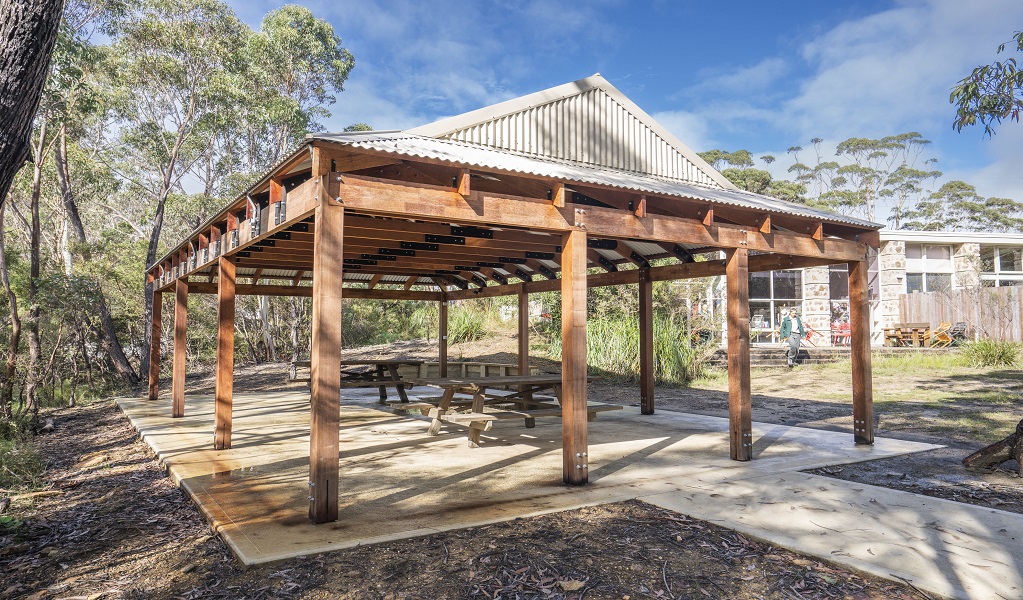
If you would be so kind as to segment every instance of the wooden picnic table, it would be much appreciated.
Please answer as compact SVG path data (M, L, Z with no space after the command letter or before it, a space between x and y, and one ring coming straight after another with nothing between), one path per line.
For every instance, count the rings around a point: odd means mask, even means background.
M401 365L420 366L424 361L420 360L398 359L390 359L386 360L342 360L341 383L341 388L368 387L379 387L380 403L385 403L387 399L387 387L395 387L402 403L409 403L405 388L411 386L401 378L397 370ZM372 367L368 370L362 369L358 367Z
M931 342L930 329L930 323L895 323L892 327L884 329L885 345L902 345L916 347L929 347Z
M402 403L409 403L405 388L410 386L403 382L398 372L398 368L403 365L419 366L423 364L423 360L398 359L388 359L384 360L343 360L340 375L342 389L364 387L378 387L380 394L380 403L384 404L387 399L387 387L395 387ZM301 366L311 368L311 361L293 361L291 368L290 380L297 380L296 368Z
M480 434L491 429L494 421L519 418L524 419L526 427L534 427L536 417L561 415L561 393L562 379L560 374L543 374L493 377L459 378L412 378L405 381L413 386L429 386L443 389L443 394L437 403L426 401L407 405L407 409L418 408L433 419L428 430L429 435L439 435L443 421L469 427L469 448L479 448ZM588 420L593 420L598 412L610 410L620 410L622 406L587 402ZM534 394L549 390L555 394L555 402L542 400ZM515 407L486 413L485 407L504 404ZM454 399L457 393L472 395L470 402L459 402ZM467 405L469 409L468 413L457 412ZM591 382L597 378L587 378Z

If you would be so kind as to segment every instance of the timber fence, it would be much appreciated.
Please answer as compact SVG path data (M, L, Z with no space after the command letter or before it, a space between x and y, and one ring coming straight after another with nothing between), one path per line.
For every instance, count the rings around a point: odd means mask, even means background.
M980 287L939 292L905 294L900 296L900 320L905 323L917 323L928 322L934 327L943 322L957 323L965 321L968 325L967 336L976 339L988 339L1004 341L1023 341L1023 288L1017 287L984 288Z

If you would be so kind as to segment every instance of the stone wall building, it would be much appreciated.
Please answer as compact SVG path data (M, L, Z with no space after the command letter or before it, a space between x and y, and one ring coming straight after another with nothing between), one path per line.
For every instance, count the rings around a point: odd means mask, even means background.
M994 234L975 232L927 232L882 230L880 250L871 264L870 277L872 341L879 346L883 341L883 329L900 322L900 297L906 294L936 292L981 286L998 287L1023 284L1023 234ZM848 281L846 269L845 265L753 274L750 280L750 316L754 343L769 344L780 342L777 332L784 314L793 307L800 311L804 324L812 330L811 339L818 348L844 342L841 331L848 314Z

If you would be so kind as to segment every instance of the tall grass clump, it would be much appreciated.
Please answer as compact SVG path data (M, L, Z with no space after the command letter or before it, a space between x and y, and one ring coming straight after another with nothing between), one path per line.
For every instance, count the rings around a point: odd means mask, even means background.
M490 336L494 331L508 328L501 321L499 312L502 302L507 303L509 299L493 298L485 298L457 303L449 309L448 332L449 343L456 344L460 343L478 341Z
M9 437L0 436L0 489L9 490L31 489L42 485L42 474L45 464L37 451L34 443L28 435L15 434Z
M1010 367L1019 363L1021 347L1020 343L1014 342L982 339L974 342L968 342L962 345L961 352L971 366L980 367Z
M611 380L626 381L636 381L639 375L639 327L636 319L614 318L599 318L587 320L587 361L590 369ZM673 385L684 385L702 376L707 366L707 361L714 349L712 344L693 344L689 327L668 316L656 316L654 320L654 373L657 383Z

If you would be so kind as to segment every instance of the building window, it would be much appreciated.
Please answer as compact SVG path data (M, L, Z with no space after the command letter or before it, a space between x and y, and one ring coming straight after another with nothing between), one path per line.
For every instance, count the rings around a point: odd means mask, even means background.
M948 291L952 289L954 266L952 258L953 254L951 246L947 245L936 245L906 244L906 293Z
M751 336L754 343L769 343L778 341L776 333L780 327L785 314L790 309L795 308L802 314L803 284L801 270L779 271L755 273L749 273L750 319Z
M834 265L829 268L829 283L831 307L831 323L841 322L848 318L849 310L849 290L848 267L845 265Z
M981 277L983 284L987 286L1000 287L1014 285L1020 285L1023 280L1023 247L995 246L993 247L983 247L981 254Z

